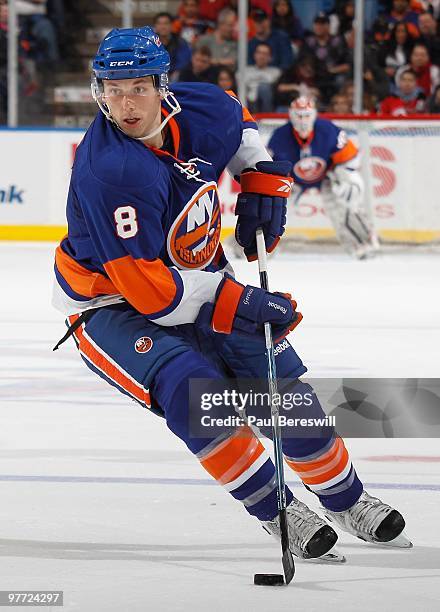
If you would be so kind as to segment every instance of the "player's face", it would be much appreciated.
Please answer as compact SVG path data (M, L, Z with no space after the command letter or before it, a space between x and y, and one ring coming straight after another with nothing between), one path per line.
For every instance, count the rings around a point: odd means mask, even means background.
M152 76L135 79L113 80L105 80L103 100L110 110L112 116L122 130L129 136L139 138L146 135L159 125L161 116L160 108L160 95L154 86Z

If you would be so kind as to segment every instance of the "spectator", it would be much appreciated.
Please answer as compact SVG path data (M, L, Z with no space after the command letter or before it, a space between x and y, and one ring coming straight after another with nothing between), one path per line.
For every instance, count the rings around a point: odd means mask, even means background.
M379 114L398 116L405 116L411 114L425 112L426 106L426 98L422 90L417 84L417 77L413 70L409 69L405 69L400 74L398 80L398 87L395 95L389 96L382 101L379 107Z
M388 43L391 36L388 23L384 16L380 15L374 22L370 33L365 36L365 47L374 51L377 57L379 65L383 68L385 68L385 58L388 48Z
M340 115L344 115L351 114L351 110L348 98L344 94L338 93L333 96L330 102L329 112Z
M202 18L200 14L200 5L199 0L183 0L183 1L179 9L178 17L174 20L172 29L173 33L178 35L192 47L200 36L207 30L209 24L206 19Z
M408 64L413 45L413 40L410 36L407 23L403 22L398 22L393 28L390 39L386 47L384 60L386 73L392 79L395 75L396 71L401 67Z
M414 38L418 38L419 34L418 25L418 14L414 11L410 9L409 0L393 0L392 9L388 16L388 22L392 25L403 22L407 24L410 35Z
M236 13L238 4L237 0L200 0L199 4L200 8L200 17L214 25L218 15L221 10L226 7L232 7ZM251 9L258 8L262 9L270 16L272 13L272 0L248 0L248 5Z
M231 90L237 93L237 86L234 74L228 67L224 67L218 70L216 84L222 89L226 91Z
M296 43L302 42L304 31L300 19L295 14L292 4L289 0L275 0L273 5L272 24L272 30L282 30L289 36L290 40Z
M330 29L330 33L333 35L342 35L346 32L352 29L355 11L354 4L354 0L336 0L334 11L329 15Z
M430 13L426 12L419 15L418 24L421 36L418 40L419 43L425 44L429 51L432 62L438 65L440 62L440 39L437 33L437 23Z
M299 95L306 95L318 99L320 95L316 63L315 59L311 56L303 56L296 64L284 71L277 83L275 90L275 98L276 110L280 112L287 111L291 101Z
M207 47L197 47L192 54L191 62L187 67L180 71L179 77L179 81L184 82L203 82L216 83L217 72L212 65L212 59L211 50Z
M384 69L379 65L379 61L377 51L373 46L364 46L363 62L364 76L364 89L366 93L373 95L381 99L388 95L390 86L388 77ZM355 42L355 30L353 29L345 33L344 37L347 48L347 59L349 60L350 70L346 73L352 81L354 76L353 71L354 48Z
M324 97L327 102L334 93L337 88L343 85L345 78L350 69L350 60L348 50L342 38L338 36L332 36L330 33L329 18L325 13L318 13L314 20L313 29L313 34L306 38L302 53L316 57L319 62L320 68L320 72L319 77Z
M247 67L245 77L245 82L247 94L247 102L251 112L269 112L273 111L273 86L276 81L280 77L281 71L278 67L271 66L272 54L270 44L263 42L257 44L253 55L254 64Z
M427 109L429 113L436 114L440 114L440 85L438 85L435 89L433 94L430 98L428 102L428 107Z
M191 49L187 42L178 35L172 32L173 18L168 12L160 12L154 18L154 29L159 36L162 43L167 50L170 56L170 80L176 80L178 76L178 72L188 65L191 59Z
M345 96L347 99L351 114L352 112L353 114L354 100L354 83L351 81L347 81L338 93Z
M293 63L293 54L289 36L284 32L280 30L272 30L271 23L268 15L263 9L255 9L252 13L252 18L255 24L255 36L249 41L248 50L248 57L251 58L252 65L255 50L258 44L263 42L268 44L271 49L271 65L278 67L283 70L289 68Z
M420 0L421 3L423 8L423 11L429 11L433 16L435 20L436 20L440 19L440 0Z
M215 27L216 21L219 14L224 8L230 6L229 0L200 0L198 4L199 4L199 14L202 19L209 23L210 27Z
M57 36L55 28L52 22L46 16L47 4L46 0L16 0L16 7L17 13L20 17L20 26L27 32L30 43L30 54L40 68L47 69L53 68L54 64L59 61L59 50Z
M400 68L396 73L395 80L398 87L400 75L406 69L411 68L416 74L418 86L422 89L426 97L429 97L440 82L440 71L439 67L432 64L428 50L425 45L416 43L412 51L409 64Z
M227 66L234 70L237 62L237 43L234 37L234 32L236 16L233 10L229 8L225 8L218 14L217 27L213 33L202 36L199 40L197 46L200 47L207 47L210 49L212 58L212 65L217 66Z
M434 18L437 19L440 17L440 0L410 0L410 8L416 12L419 13L429 12L434 15Z

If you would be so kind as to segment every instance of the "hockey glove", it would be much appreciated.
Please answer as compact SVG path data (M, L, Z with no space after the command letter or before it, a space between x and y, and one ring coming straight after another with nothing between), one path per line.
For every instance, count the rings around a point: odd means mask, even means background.
M297 305L290 294L272 293L260 288L248 285L244 286L227 275L217 289L215 303L205 303L202 307L195 323L200 327L207 327L216 332L228 334L232 332L255 335L255 333L263 332L264 322L271 322L274 340L278 341L282 339L300 323L303 315L295 310Z
M238 195L235 213L238 217L236 227L235 236L239 245L243 247L248 261L253 261L257 259L257 252L255 236L257 228L261 227L264 234L267 252L272 252L276 247L285 229L287 205L287 199L291 192L293 183L293 179L289 176L293 165L287 161L261 161L256 164L256 170L250 169L243 172L240 177L240 183L242 192Z

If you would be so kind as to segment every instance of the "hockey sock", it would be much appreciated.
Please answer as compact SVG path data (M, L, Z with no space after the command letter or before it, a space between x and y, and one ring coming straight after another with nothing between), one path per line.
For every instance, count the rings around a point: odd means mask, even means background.
M275 467L264 447L249 427L245 426L237 427L226 430L219 436L212 438L191 437L189 423L191 410L189 390L189 378L196 378L209 380L222 378L219 372L201 355L193 351L188 351L173 358L164 365L156 376L150 391L164 412L168 428L184 442L192 453L196 455L203 467L236 499L242 502L247 511L261 520L271 520L278 513L275 474ZM232 407L221 406L219 414L223 417L236 414ZM287 505L294 499L291 491L286 487ZM200 406L193 406L193 410L200 411Z
M363 490L363 486L357 475L343 441L337 434L333 427L319 425L305 428L282 428L282 436L283 452L287 463L298 475L306 487L318 496L324 507L334 511L343 511L352 506L360 496ZM320 420L325 418L325 414L318 399L311 386L299 380L294 383L293 392L298 393L303 397L312 397L312 404L295 408L291 416L299 418Z

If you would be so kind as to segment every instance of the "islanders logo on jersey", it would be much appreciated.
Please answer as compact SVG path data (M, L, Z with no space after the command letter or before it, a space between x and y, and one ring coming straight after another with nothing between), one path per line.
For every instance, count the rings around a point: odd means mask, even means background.
M205 182L193 195L173 223L169 232L167 242L168 254L175 265L180 269L203 269L209 265L214 257L220 240L221 220L220 207L216 182Z
M150 337L146 337L144 336L139 338L138 338L135 343L135 351L138 353L145 353L150 351L153 345L153 341Z
M317 156L312 156L308 157L303 157L295 164L293 169L294 175L301 183L312 184L320 181L325 177L327 166L325 160Z

